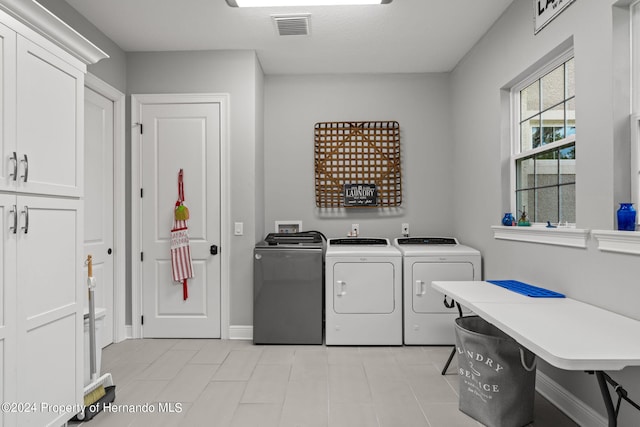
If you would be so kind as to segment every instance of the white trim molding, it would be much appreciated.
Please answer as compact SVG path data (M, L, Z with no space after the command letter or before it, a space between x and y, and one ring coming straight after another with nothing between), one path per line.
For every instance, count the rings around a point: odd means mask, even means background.
M581 248L586 248L589 235L589 230L584 229L568 228L561 227L555 228L549 228L542 226L492 226L493 234L495 239L527 242Z
M43 36L72 55L86 65L95 63L110 56L80 34L41 5L34 0L0 0L0 8L24 25Z
M593 230L591 233L598 243L598 249L602 251L614 252L627 254L640 255L640 232L628 231L606 230Z
M142 181L140 164L141 160L141 133L132 131L140 124L141 105L159 103L204 103L208 102L220 104L220 179L221 227L220 246L224 249L220 251L221 262L220 329L220 339L229 339L230 329L230 286L229 282L230 258L229 244L232 231L230 224L230 144L230 95L225 93L191 93L179 94L172 93L168 94L131 94L131 163L132 167L131 182L131 199L132 209L131 230L132 293L131 297L132 309L131 337L136 338L143 338L143 334L141 322L142 306L142 271L140 257L142 237L141 226L141 200L139 196Z
M253 325L229 325L228 339L233 340L253 340Z
M113 102L114 115L113 132L114 143L113 150L114 219L113 229L114 239L114 294L113 298L114 342L119 342L129 337L126 330L126 208L126 196L125 173L126 162L125 113L125 94L92 74L88 73L85 77L85 86L90 89L100 94Z

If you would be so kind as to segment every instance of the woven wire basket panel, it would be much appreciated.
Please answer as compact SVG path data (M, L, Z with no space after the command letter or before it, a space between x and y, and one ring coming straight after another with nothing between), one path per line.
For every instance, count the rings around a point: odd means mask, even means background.
M315 184L316 206L323 208L344 207L344 184L376 184L378 199L377 207L393 207L400 206L402 201L400 135L399 123L395 121L386 121L382 122L321 122L315 124L314 138L315 142Z

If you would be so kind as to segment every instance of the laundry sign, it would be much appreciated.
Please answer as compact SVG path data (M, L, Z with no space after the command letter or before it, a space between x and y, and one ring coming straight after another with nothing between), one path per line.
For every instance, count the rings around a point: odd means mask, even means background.
M377 188L375 184L344 184L344 207L377 206Z
M568 6L576 0L533 0L534 12L534 34L537 34L545 26L558 15Z

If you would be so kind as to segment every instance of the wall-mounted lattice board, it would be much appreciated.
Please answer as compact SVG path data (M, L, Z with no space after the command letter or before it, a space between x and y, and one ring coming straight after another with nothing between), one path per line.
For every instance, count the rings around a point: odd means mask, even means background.
M402 200L400 148L400 131L398 122L392 121L382 122L323 122L315 124L315 183L316 207L333 208L345 206L344 192L345 184L375 184L377 192L377 202L374 207L393 207L400 206Z

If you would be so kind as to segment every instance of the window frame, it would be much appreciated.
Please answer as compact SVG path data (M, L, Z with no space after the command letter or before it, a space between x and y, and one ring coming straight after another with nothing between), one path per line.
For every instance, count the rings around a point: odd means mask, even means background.
M576 143L575 132L559 140L536 147L526 151L521 151L521 109L520 92L568 61L575 58L573 45L540 67L525 78L511 87L509 96L511 105L510 136L511 143L510 150L510 204L511 210L516 218L520 215L517 204L517 168L516 164L518 160L546 152L550 152L566 145ZM534 225L540 225L546 223L537 221L531 223ZM568 223L567 226L575 228L575 223ZM566 94L562 102L564 103L567 99ZM574 92L573 98L574 100L576 95Z
M629 6L630 44L629 54L630 52L631 78L630 84L631 90L630 140L631 150L631 200L637 210L640 202L640 76L637 75L640 71L640 43L634 43L635 40L640 40L640 0L635 0ZM640 215L636 216L636 226L640 225Z

